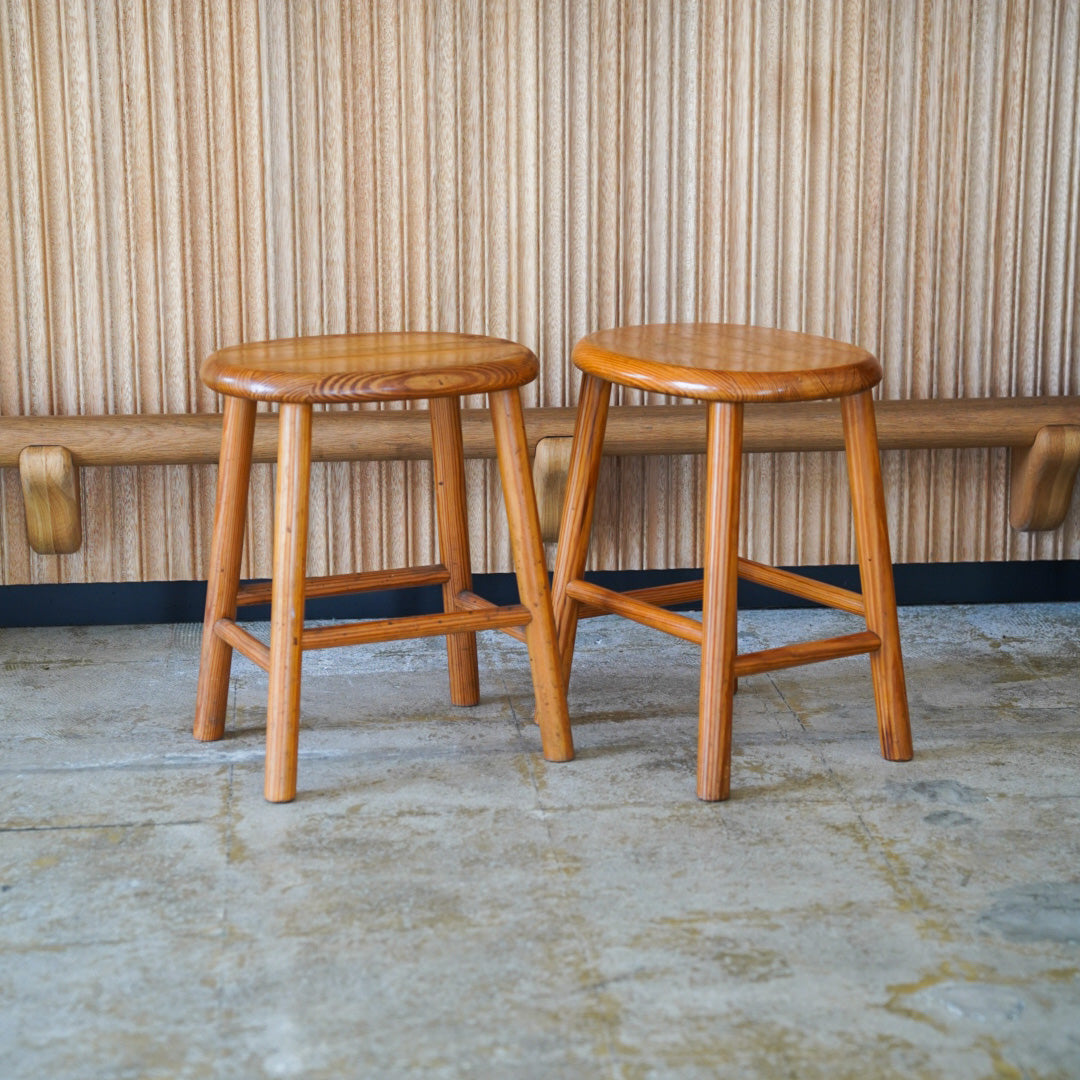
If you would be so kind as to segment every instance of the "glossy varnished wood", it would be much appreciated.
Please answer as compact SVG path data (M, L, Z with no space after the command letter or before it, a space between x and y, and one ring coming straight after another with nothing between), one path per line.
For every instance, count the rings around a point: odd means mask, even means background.
M381 571L372 571L310 578L306 579L304 589L306 598L335 596L370 591L414 587L432 584L442 585L449 580L449 573L443 564L435 564L426 566L404 567ZM240 587L237 598L238 607L268 603L272 600L272 581L251 583Z
M654 597L640 595L651 591L619 592L584 580L576 579L567 583L565 590L567 596L580 604L579 618L608 614L615 614L698 645L702 639L702 624L697 620L666 609ZM702 592L700 580L696 590L699 599Z
M308 650L439 635L446 636L452 702L468 706L480 700L475 632L501 629L524 641L529 652L543 752L553 762L572 759L573 748L518 387L536 376L536 360L528 349L495 339L439 334L380 334L272 343L221 351L204 364L204 375L227 395L213 549L214 574L209 582L195 729L200 738L221 738L233 648L268 670L265 796L270 802L289 802L296 794L302 654ZM427 397L440 555L439 564L306 578L313 402L412 398ZM493 450L499 462L521 604L496 606L472 593L460 393L488 393ZM272 581L238 588L246 502L256 431L256 401L268 397L280 401ZM444 613L304 628L306 597L439 583L443 587ZM262 603L271 602L271 633L268 647L235 622L237 605Z
M707 801L725 800L729 795L733 700L735 689L734 664L737 648L738 521L742 462L742 406L736 403L710 402L708 414L706 468L704 582L702 605L702 653L700 677L697 788L698 797Z
M266 764L264 792L267 801L282 802L293 800L296 792L304 605L309 499L311 405L283 403L280 414L280 440L275 507L270 656L267 720Z
M552 586L563 682L567 685L570 676L580 605L568 590L569 583L582 578L587 560L595 503L597 483L602 456L611 390L610 381L585 373L581 386L555 565Z
M618 615L700 646L703 639L703 622L663 608L660 604L702 599L704 581L620 593L586 581L576 580L568 584L567 593L582 604L581 618L607 614ZM832 638L793 644L735 655L734 675L749 675L831 659L872 652L880 648L880 638L869 630Z
M861 594L836 586L814 580L802 575L739 557L738 570L740 579L773 588L810 601L861 616L865 614L865 605ZM662 607L701 601L703 593L703 580L697 579L627 591L619 595ZM589 618L604 613L596 607L590 607L583 597L579 597L585 605L579 610L578 618ZM570 588L571 595L576 595L576 589Z
M536 721L539 725L544 756L549 761L568 761L574 757L573 743L558 649L558 643L542 543L520 397L516 390L490 393L489 399L520 600L531 616L525 630L536 705Z
M854 633L806 642L801 642L737 655L733 663L735 676L751 675L835 659L875 652L880 649L880 639L872 631L860 631Z
M882 378L878 360L861 348L806 334L753 327L704 323L700 324L658 324L602 330L581 340L574 348L573 361L581 370L599 377L644 390L708 400L743 402L806 401L845 395L875 386Z
M492 391L523 385L535 378L539 367L533 354L524 346L500 339L451 333L404 332L317 336L232 346L211 354L202 364L201 377L215 391L259 400L306 403L348 403L366 401L421 399Z
M214 632L218 620L235 618L243 546L256 402L238 398L227 398L226 402L221 442L213 533L205 609L193 736L205 742L223 738L232 654L232 646Z
M907 698L879 455L877 447L873 401L869 391L843 398L841 402L847 448L846 452L863 596L868 630L878 635L882 646L870 656L882 754L887 760L906 761L913 756Z
M738 677L864 653L870 654L882 752L891 761L911 757L911 740L871 388L881 378L877 360L860 349L810 336L763 329L694 325L626 327L591 335L576 346L573 358L584 373L569 467L553 587L564 677L568 680L578 619L606 612L620 615L701 645L697 792L704 801L727 799L730 789L733 702ZM583 580L612 381L649 390L704 399L706 468L704 580L620 594ZM800 409L829 410L842 427L848 463L863 588L861 594L737 556L745 413L750 409L773 415L768 424L782 434L785 414ZM865 631L742 654L737 653L737 584L739 577L865 618ZM661 605L701 598L702 622L665 610ZM840 396L842 405L818 406L812 399ZM641 409L643 427L648 427L650 409Z
M487 599L471 591L461 591L454 600L458 608L463 611L478 611L482 612L501 609L502 605L498 605ZM525 632L519 627L528 620L523 618L518 626L510 625L500 627L503 633L523 643L526 642Z
M349 645L354 645L437 636L473 636L477 630L500 630L526 625L530 619L530 611L523 605L491 605L483 610L466 610L414 616L402 616L385 619L308 628L303 632L302 647L305 651Z
M214 625L215 635L266 672L270 670L270 647L230 618L221 618Z
M458 609L457 596L472 589L463 447L458 398L436 398L430 402L436 513L440 557L448 572L448 578L443 587L444 610L449 613ZM454 705L469 706L477 704L480 696L476 632L449 634L446 639L451 700Z
M741 558L738 561L739 578L826 606L861 616L865 615L865 604L862 596L850 590L811 579L803 575Z

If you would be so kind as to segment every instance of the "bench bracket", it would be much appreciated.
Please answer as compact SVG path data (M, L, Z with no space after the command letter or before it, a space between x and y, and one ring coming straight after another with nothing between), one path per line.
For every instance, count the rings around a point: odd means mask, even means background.
M1055 529L1062 524L1069 509L1080 458L1080 425L1051 425L1040 428L1031 447L1013 449L1010 501L1010 522L1017 530L1032 531Z
M78 550L82 541L81 506L78 470L67 447L58 445L26 446L19 454L19 469L24 501L27 533L31 549L42 554L68 554Z

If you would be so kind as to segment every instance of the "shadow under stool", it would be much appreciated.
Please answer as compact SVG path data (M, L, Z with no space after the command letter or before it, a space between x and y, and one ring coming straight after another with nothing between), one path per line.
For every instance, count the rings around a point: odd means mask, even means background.
M264 796L271 802L291 801L296 795L302 653L306 650L436 635L446 635L451 699L457 705L475 705L480 698L475 631L497 628L523 640L528 650L544 757L552 761L571 760L573 748L518 388L537 378L538 361L524 345L466 334L408 332L311 337L240 345L220 350L203 362L201 378L226 398L194 728L195 738L212 741L223 737L233 648L269 672ZM440 563L432 565L306 579L312 410L314 405L415 400L429 400ZM461 395L487 393L521 603L499 607L472 592L460 401ZM280 405L272 579L268 584L240 585L240 571L257 402ZM304 597L433 584L443 586L444 613L304 628ZM237 607L269 601L272 609L269 647L237 624Z
M861 348L801 333L731 325L674 324L625 327L594 333L576 344L572 359L583 374L553 581L553 593L563 676L569 682L578 619L594 615L618 614L701 646L697 794L704 801L729 797L733 699L738 677L845 656L869 653L882 756L900 762L913 754L871 388L882 379L878 360ZM701 581L620 593L583 580L612 383L707 402L704 577ZM840 398L862 588L861 594L738 557L743 411L745 403L782 403ZM737 654L737 585L738 577L865 618L865 631L744 654ZM701 599L702 621L664 609L668 605Z

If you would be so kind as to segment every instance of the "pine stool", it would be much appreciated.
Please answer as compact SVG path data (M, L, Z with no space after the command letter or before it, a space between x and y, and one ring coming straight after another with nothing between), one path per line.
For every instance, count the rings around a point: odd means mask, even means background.
M799 333L730 325L687 324L627 327L595 333L576 344L572 359L583 374L553 586L564 681L568 683L578 619L589 615L617 614L701 645L697 795L705 801L723 800L729 796L733 696L739 676L869 652L883 757L896 761L911 759L912 747L871 389L882 379L879 361L861 348ZM705 542L703 581L619 594L583 580L612 382L649 391L698 399L707 402ZM794 402L840 397L862 585L861 594L738 557L743 407L746 402ZM737 655L737 581L739 577L865 617L867 630L829 639ZM702 622L667 610L663 606L698 598L702 601Z
M544 756L551 761L571 760L573 751L518 387L537 378L538 361L526 347L498 339L450 333L389 333L314 337L235 346L212 354L202 365L201 378L226 399L194 729L196 739L215 740L223 737L233 648L269 672L265 796L271 802L291 801L296 794L301 658L304 650L435 635L447 636L451 699L457 705L477 704L479 692L475 631L498 628L524 640L528 649ZM384 402L429 398L440 561L439 565L305 579L313 404L320 403ZM499 607L472 593L459 397L488 393L521 604ZM239 579L256 410L259 401L280 403L272 583L240 586ZM443 585L444 613L304 628L304 598L426 583ZM269 648L235 622L238 605L272 602Z

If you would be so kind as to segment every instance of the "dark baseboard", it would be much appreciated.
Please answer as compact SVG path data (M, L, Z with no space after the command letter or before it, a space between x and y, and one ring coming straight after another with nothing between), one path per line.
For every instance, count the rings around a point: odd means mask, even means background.
M206 583L202 581L0 586L0 627L202 622ZM900 605L986 603L1057 602L1080 600L1080 560L1023 562L901 564L894 567L897 594ZM379 618L441 611L441 591L437 586L315 599L307 604L307 618ZM700 577L700 570L604 571L588 575L598 583L616 589L639 588ZM739 606L744 609L805 607L811 604L744 581L739 584ZM475 591L497 603L515 603L518 591L512 574L476 574ZM857 566L800 567L800 572L827 582L856 590L860 587ZM268 619L269 606L245 609L251 619Z

